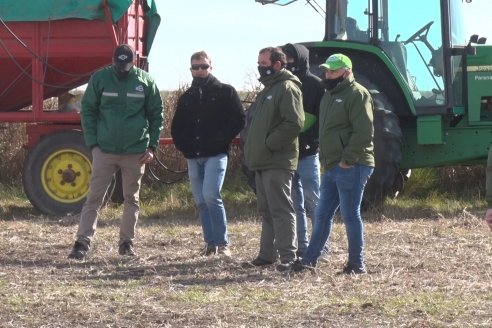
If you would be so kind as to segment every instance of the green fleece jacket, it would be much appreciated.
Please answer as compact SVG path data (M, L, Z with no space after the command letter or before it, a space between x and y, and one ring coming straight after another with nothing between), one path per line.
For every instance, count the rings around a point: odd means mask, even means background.
M330 91L325 92L320 105L320 128L319 132L320 144L320 161L324 164L326 168L332 168L342 160L349 165L359 164L373 167L375 166L373 141L374 137L373 116L373 104L372 99L368 91L361 85L355 81L353 75L351 74L334 88Z
M298 136L304 124L304 114L300 80L288 71L283 69L270 76L260 79L265 87L258 95L255 102L256 108L249 130L244 148L246 164L251 171L274 169L281 169L296 170L298 160Z
M143 153L148 147L156 151L159 141L159 136L163 126L163 105L158 88L148 73L134 66L125 79L119 80L113 68L107 67L95 72L89 82L82 100L81 118L84 135L87 146L92 148L98 145L103 152L115 154L126 154Z
M486 172L486 196L485 196L487 204L487 208L492 208L492 147L490 147L488 156Z

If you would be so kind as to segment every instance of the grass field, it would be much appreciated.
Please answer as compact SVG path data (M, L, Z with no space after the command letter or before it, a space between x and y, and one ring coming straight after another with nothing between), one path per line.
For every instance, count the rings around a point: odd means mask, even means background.
M262 269L242 269L241 262L255 258L258 247L260 222L251 193L238 192L230 182L225 191L233 258L198 256L202 244L201 229L186 184L153 189L146 186L142 192L142 208L136 244L138 255L135 259L121 258L117 252L118 229L120 208L104 208L89 260L82 262L67 261L77 227L77 217L50 218L36 213L18 188L3 188L0 194L0 327L492 327L492 235L483 222L483 201L474 204L444 197L432 202L407 198L388 202L381 211L365 213L366 229L366 255L369 274L362 276L338 275L346 258L346 240L343 226L338 219L333 231L329 261L320 265L317 273L278 273L273 266Z

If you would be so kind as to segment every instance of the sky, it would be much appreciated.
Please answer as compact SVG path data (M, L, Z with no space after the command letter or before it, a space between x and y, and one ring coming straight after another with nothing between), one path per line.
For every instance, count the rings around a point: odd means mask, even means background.
M162 20L149 58L151 72L160 90L174 90L191 82L190 65L190 57L195 51L205 50L212 58L213 74L223 82L231 84L238 90L249 89L258 83L256 70L258 52L261 48L289 43L323 40L324 32L324 18L303 0L299 0L287 6L263 5L252 0L155 0ZM478 34L487 38L487 44L492 44L492 26L489 15L492 8L492 0L474 0L469 4L465 4L464 16L467 35ZM323 7L326 0L316 0ZM365 0L349 0L353 1L367 1Z

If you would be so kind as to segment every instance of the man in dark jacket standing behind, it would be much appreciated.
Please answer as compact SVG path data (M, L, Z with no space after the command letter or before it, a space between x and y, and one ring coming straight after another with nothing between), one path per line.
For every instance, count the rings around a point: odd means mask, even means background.
M121 169L124 201L119 240L119 254L125 256L134 256L133 242L139 211L139 191L146 164L150 163L158 146L160 132L163 126L163 104L158 88L148 73L134 66L135 54L133 48L123 43L114 50L113 66L104 68L94 73L89 82L82 101L81 118L85 141L92 153L92 174L88 196L80 214L80 222L75 243L69 257L71 259L81 260L86 257L96 230L97 221L100 207L113 175L117 170Z
M313 219L315 209L319 200L320 173L319 152L319 108L321 99L324 94L324 89L321 84L321 79L313 74L309 70L309 51L304 45L287 43L282 48L287 57L287 64L286 68L299 78L302 84L301 90L303 95L303 106L305 118L305 122L303 127L299 136L299 160L297 169L294 173L292 188L292 198L296 216L298 247L298 256L302 257L308 245L307 222L307 214Z
M286 57L280 48L269 47L260 50L258 58L258 69L260 76L260 82L266 87L257 95L255 113L252 120L245 146L245 157L248 168L255 172L255 177L258 209L262 218L262 226L259 255L249 264L255 266L261 266L273 264L280 255L280 263L277 267L278 271L290 270L296 258L296 219L291 197L292 178L298 162L298 136L304 123L304 114L302 102L301 84L297 77L285 69Z
M222 83L211 74L212 67L210 58L205 51L195 52L191 57L191 72L193 79L191 87L179 98L176 111L171 127L171 134L177 149L182 152L187 160L189 177L192 190L199 212L205 243L203 255L207 256L217 254L230 256L226 214L220 192L224 181L228 160L229 147L231 142L244 126L245 118L244 111L237 92L232 86Z

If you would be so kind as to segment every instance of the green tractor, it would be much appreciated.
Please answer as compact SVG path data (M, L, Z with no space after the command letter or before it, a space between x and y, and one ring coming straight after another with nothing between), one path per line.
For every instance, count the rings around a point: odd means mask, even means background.
M332 53L344 53L352 59L356 79L370 91L374 98L376 167L368 183L364 197L365 204L377 206L388 196L395 197L402 189L411 169L416 168L485 163L492 140L492 47L483 45L486 40L474 34L468 41L465 36L462 8L472 0L419 0L412 1L391 0L326 0L325 19L325 35L323 41L302 43L310 49L310 64L314 74L321 75L321 71L318 67ZM255 0L263 4L287 5L298 0ZM321 8L315 0L306 0L311 6Z

